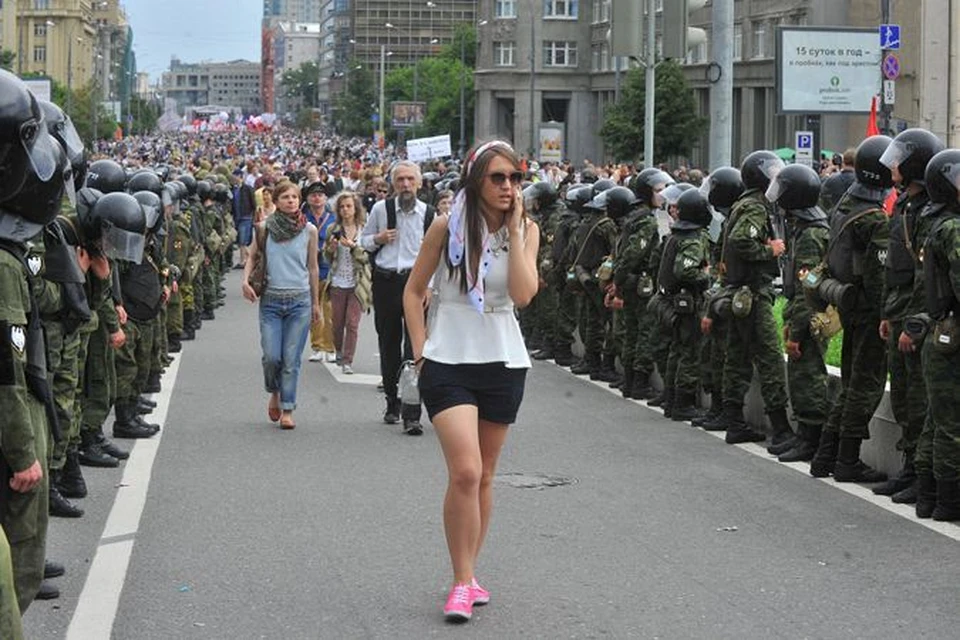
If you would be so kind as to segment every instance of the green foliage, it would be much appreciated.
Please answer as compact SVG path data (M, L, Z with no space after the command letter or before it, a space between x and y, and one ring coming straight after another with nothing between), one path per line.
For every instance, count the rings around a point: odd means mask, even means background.
M13 71L13 64L16 58L16 53L10 50L2 49L4 50L0 50L0 68L5 69L9 71Z
M478 44L477 39L477 31L473 26L467 23L463 23L455 26L453 38L451 43L444 46L439 53L439 57L449 60L460 61L462 52L464 64L472 70L476 67L477 49Z
M424 125L407 130L407 139L449 133L454 140L459 136L460 124L460 85L463 81L465 102L465 134L468 140L472 139L474 99L473 94L473 69L460 63L459 52L456 59L442 55L420 60L417 68L418 100L426 103L426 113ZM387 110L391 101L409 101L413 99L414 87L414 67L399 67L388 74L385 81L385 91Z
M825 354L825 361L827 365L839 368L841 365L841 356L843 333L842 331L832 338ZM778 297L774 304L774 316L777 323L778 331L778 335L781 341L781 348L783 348L783 311L787 301L785 297Z
M694 94L687 84L680 65L673 61L660 63L656 72L654 157L659 160L674 156L684 156L689 155L694 143L708 126L708 119L698 116ZM644 145L645 74L643 68L634 68L629 71L622 86L620 101L608 108L600 133L605 143L618 160L634 160Z
M361 136L370 135L374 127L371 121L371 116L374 112L377 101L376 86L373 71L359 64L356 60L352 60L347 66L348 70L344 78L344 90L338 93L334 100L333 109L333 123L340 134L352 136Z
M54 84L52 97L56 103L67 111L73 122L81 139L88 144L94 139L94 129L98 139L111 139L118 125L112 113L103 108L97 99L99 92L94 90L94 86L92 82L85 86L72 92L69 108L66 98L67 92L61 85ZM58 101L58 90L62 90L64 96L63 101Z
M130 100L129 111L134 117L132 132L138 135L146 134L154 130L160 115L160 106L158 102L145 100L137 96L133 96Z
M286 96L298 99L303 107L312 108L317 107L317 102L319 75L319 68L316 62L302 63L299 68L285 71L281 80L281 87L284 91Z

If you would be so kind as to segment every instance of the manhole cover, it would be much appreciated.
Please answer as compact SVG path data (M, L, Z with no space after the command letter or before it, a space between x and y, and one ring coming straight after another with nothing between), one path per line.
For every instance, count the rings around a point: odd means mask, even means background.
M541 490L545 488L549 488L569 485L577 483L577 478L540 473L509 472L498 474L495 478L496 482L510 487L522 489L534 489Z

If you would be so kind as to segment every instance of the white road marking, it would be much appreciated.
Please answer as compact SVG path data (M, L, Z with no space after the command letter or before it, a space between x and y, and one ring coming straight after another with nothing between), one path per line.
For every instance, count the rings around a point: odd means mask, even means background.
M116 615L134 544L135 538L116 541L117 536L133 536L137 533L148 491L152 469L164 432L165 423L182 356L179 354L162 377L162 391L152 397L158 404L149 419L161 424L161 431L151 438L136 440L125 465L121 483L100 539L100 544L94 557L66 635L66 640L109 640Z
M334 363L325 363L323 364L331 375L338 383L364 385L371 386L375 386L379 384L381 379L380 375L362 374L358 373L350 374L344 374L339 366Z
M889 496L879 496L874 494L870 488L856 483L837 483L832 477L824 478L813 478L809 473L809 463L781 463L767 452L765 446L757 443L743 443L745 444L731 445L765 460L791 469L807 477L859 498L896 515L956 541L960 542L960 526L951 522L940 522L929 519L916 518L914 505L893 504ZM571 376L594 385L621 398L620 390L610 388L606 382L593 381L586 377L576 376L563 367L558 367L568 372ZM663 408L649 406L646 401L630 399L630 402L662 414ZM725 437L725 432L704 432L723 441ZM690 428L688 422L677 423Z

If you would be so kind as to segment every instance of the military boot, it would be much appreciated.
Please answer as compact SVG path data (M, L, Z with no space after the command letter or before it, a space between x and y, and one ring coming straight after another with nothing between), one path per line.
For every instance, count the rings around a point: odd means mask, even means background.
M155 423L149 423L138 413L134 410L134 417L133 419L134 423L144 428L151 430L155 434L160 431L160 425Z
M840 438L837 459L833 474L836 483L845 482L870 483L884 482L887 478L886 474L870 467L860 460L861 438Z
M67 450L65 460L64 466L59 475L57 488L65 498L84 498L87 494L87 489L80 465L78 452L76 448L72 447Z
M665 401L665 388L651 397L647 402L648 406L653 407L662 407Z
M154 408L142 402L142 398L137 400L136 406L137 412L141 415L147 415L153 412Z
M160 372L159 371L155 372L151 372L147 380L144 392L149 393L158 393L161 391Z
M95 467L108 468L117 467L119 463L118 459L106 453L97 441L95 432L85 430L81 432L81 443L78 453L78 460L81 465Z
M57 487L59 480L60 472L57 470L49 470L50 480L48 496L49 500L49 515L54 517L71 518L78 518L83 516L84 512L82 509L73 504L62 495Z
M816 443L806 438L797 438L794 442L794 446L778 456L778 461L786 463L793 462L804 462L812 460L818 448Z
M201 319L210 321L215 320L215 312L213 307L208 307L203 310L201 315Z
M639 400L645 400L653 397L657 394L650 383L650 378L649 373L637 371L634 371L634 376L632 388L630 392L630 397Z
M781 408L768 413L768 417L770 421L772 434L771 439L771 444L767 448L768 453L778 456L792 448L795 444L797 439L790 425L785 408Z
M554 358L554 353L552 348L549 343L545 342L543 348L533 354L532 358L539 361L550 360Z
M900 471L884 483L872 489L873 493L877 495L885 495L892 496L908 488L914 484L916 479L916 473L913 464L913 452L905 452L903 465Z
M565 348L557 347L554 348L554 360L557 365L564 367L569 367L575 364L577 360L570 349L569 345L566 345Z
M916 480L912 484L891 496L892 502L899 504L916 504L918 497L918 484Z
M137 397L137 404L147 407L154 410L157 406L157 402L149 399L142 395Z
M960 520L960 479L956 472L952 472L949 476L937 479L936 500L936 505L932 513L933 519L937 521L953 521Z
M710 393L710 405L705 413L691 420L692 426L699 427L703 427L705 423L712 421L721 415L722 404L718 399L718 393L714 391Z
M190 341L195 340L195 329L193 319L194 314L192 310L184 310L183 315L183 329L179 341Z
M47 600L58 599L60 596L60 591L56 586L47 580L43 580L37 593L34 599L41 600Z
M835 468L840 437L838 433L829 431L823 429L817 449L811 461L810 474L814 477L822 478L828 476L833 473Z
M586 375L590 373L591 368L585 359L582 359L570 367L570 372L577 375Z
M129 452L120 448L108 439L106 437L101 430L96 433L96 440L104 452L113 457L119 460L125 460L129 458Z
M690 391L680 390L676 390L673 405L670 412L670 419L676 422L683 422L695 419L700 416L695 403L695 393Z
M915 513L918 518L925 519L931 518L936 507L938 490L937 486L937 482L931 471L923 473L918 473L917 484L917 498L915 508Z
M168 333L168 351L171 353L179 353L182 349L181 338L179 333Z
M620 387L621 395L626 399L633 397L631 395L635 378L635 371L627 369L624 373L623 383Z
M115 406L115 421L113 427L113 437L120 438L135 439L152 437L155 433L153 430L137 422L136 406L130 403L118 401Z
M661 407L665 418L671 418L673 408L676 398L676 390L672 387L665 387L663 393Z
M723 409L723 417L726 423L726 429L725 442L728 444L736 444L752 442L762 442L766 440L766 436L763 432L756 431L746 424L743 418L743 409L742 404L725 402Z

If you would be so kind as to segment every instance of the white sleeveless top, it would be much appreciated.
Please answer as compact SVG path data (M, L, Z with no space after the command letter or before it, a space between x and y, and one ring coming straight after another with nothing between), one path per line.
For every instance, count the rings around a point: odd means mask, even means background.
M471 303L467 295L461 292L457 268L451 277L445 258L441 258L433 279L433 286L436 292L432 300L428 336L423 352L424 358L446 364L478 364L503 362L507 368L531 368L531 363L515 312L514 304L509 296L507 283L509 262L508 251L502 250L493 254L485 281L484 292L485 311L481 315Z

